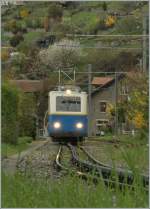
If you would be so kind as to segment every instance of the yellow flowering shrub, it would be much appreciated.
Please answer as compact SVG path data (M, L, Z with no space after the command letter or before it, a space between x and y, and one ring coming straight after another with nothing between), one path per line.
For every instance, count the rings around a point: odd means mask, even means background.
M1 60L3 61L7 61L9 58L9 51L6 49L3 50L2 48L1 55Z
M142 128L144 126L145 122L143 115L143 113L139 112L137 112L133 119L134 124L136 127L137 128Z
M28 17L29 13L30 12L26 9L24 9L20 11L20 17L25 18L23 17Z
M115 23L116 21L116 17L114 16L108 16L105 21L105 25L108 27L112 27Z
M109 115L113 116L111 115L114 115L115 112L113 104L109 103L107 105L106 111Z

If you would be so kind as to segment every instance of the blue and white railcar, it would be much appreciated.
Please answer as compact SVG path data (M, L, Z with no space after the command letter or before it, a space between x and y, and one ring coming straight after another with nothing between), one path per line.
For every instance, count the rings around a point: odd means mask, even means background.
M70 89L63 87L63 89L59 87L59 90L49 92L48 113L48 130L49 136L53 137L54 138L73 138L80 139L86 136L87 136L87 129L88 124L87 113L87 96L86 92L81 92L77 89Z

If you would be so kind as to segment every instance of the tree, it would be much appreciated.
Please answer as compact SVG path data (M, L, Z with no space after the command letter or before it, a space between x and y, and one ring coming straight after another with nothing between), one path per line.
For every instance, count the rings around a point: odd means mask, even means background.
M34 137L35 135L35 125L36 107L36 100L34 95L32 94L28 94L21 92L19 95L18 115L19 129L19 136L30 136Z
M102 7L104 11L107 11L107 3L105 2L103 2Z
M148 131L149 108L148 87L148 77L145 73L141 73L135 72L137 73L132 74L134 73L129 74L130 83L132 84L132 89L129 94L129 99L127 105L127 111L126 111L128 119L130 120L141 133L145 132L146 134Z
M48 17L53 19L58 20L62 17L63 13L63 11L62 6L56 3L52 3L49 8L48 11Z
M52 45L50 45L48 49L40 51L39 56L42 64L46 65L52 70L76 66L80 61L80 60L82 53L80 48L78 48L79 44L79 42L78 42L65 39L61 41Z
M17 109L18 111L19 98L18 93L19 95L18 89L16 88L12 85L7 82L2 84L2 141L10 143L15 144L17 143L18 133L18 114Z
M2 84L2 141L8 143L17 144L19 135L20 136L30 136L34 137L35 135L35 123L34 119L36 114L36 100L33 94L26 94L19 90L15 85L5 81L6 82Z

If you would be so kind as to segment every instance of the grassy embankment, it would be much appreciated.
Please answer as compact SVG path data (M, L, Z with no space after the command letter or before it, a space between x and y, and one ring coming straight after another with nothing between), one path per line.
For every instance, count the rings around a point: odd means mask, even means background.
M129 168L133 171L135 179L134 184L135 188L134 192L131 188L127 187L122 191L118 188L105 187L101 180L98 185L94 185L90 182L88 183L78 178L70 176L66 176L58 180L54 181L54 179L36 179L28 178L28 176L22 176L18 174L11 176L2 174L2 207L21 207L30 208L34 207L39 208L55 208L70 207L68 208L76 207L83 208L89 207L93 208L96 207L101 208L121 207L119 208L126 207L135 208L139 207L141 208L148 207L148 193L144 189L138 174L143 171L143 166L148 165L148 159L146 153L147 146L143 146L130 149L123 147L120 151L120 156L116 151L112 153L109 147L110 156L114 158L122 158L127 163ZM113 174L112 172L113 177L116 175L114 170Z
M123 192L118 188L115 189L107 187L101 182L95 186L91 183L88 184L79 178L67 176L57 181L51 180L32 180L29 178L18 175L12 176L6 176L2 175L2 207L6 208L8 207L35 208L58 208L67 207L71 208L75 207L80 208L88 207L92 208L101 207L107 208L116 207L134 207L142 207L140 208L148 207L148 195L141 185L138 185L139 181L134 184L138 187L133 191L129 188L125 188Z

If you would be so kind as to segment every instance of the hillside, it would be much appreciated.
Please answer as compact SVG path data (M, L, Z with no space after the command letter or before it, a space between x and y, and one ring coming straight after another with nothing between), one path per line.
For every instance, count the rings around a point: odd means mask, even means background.
M142 59L143 53L142 49L143 45L143 39L140 35L144 34L144 23L148 29L148 22L145 16L148 15L148 2L98 2L29 2L25 2L20 5L12 5L2 6L2 66L4 78L9 77L17 79L43 79L50 78L57 69L56 65L62 69L70 67L72 68L76 67L76 71L84 71L88 63L91 63L93 71L123 71L140 70L142 67ZM56 43L60 43L64 40L70 40L79 47L68 46L71 48L76 48L76 51L79 55L78 59L72 57L72 63L68 62L58 63L53 59L50 63L45 61L43 57L39 60L39 53L44 50L51 49L55 50L53 46ZM67 60L60 55L56 60ZM63 48L63 46L57 46L57 48ZM69 54L67 59L70 59ZM147 29L145 29L145 35ZM55 74L53 77L57 77Z

